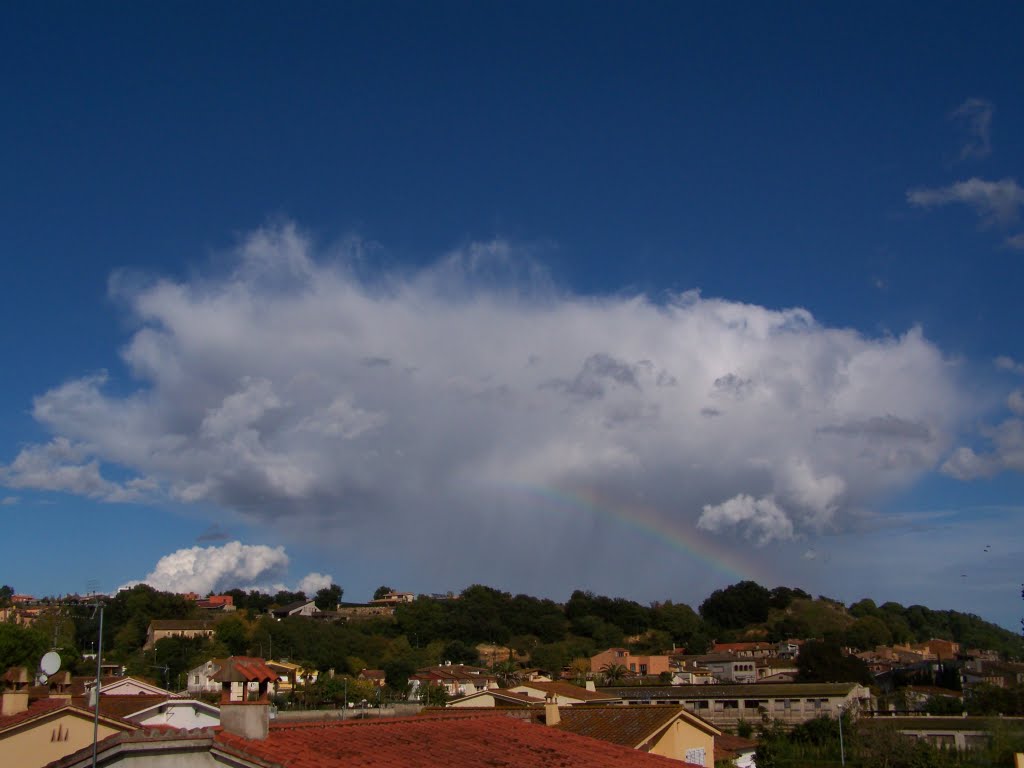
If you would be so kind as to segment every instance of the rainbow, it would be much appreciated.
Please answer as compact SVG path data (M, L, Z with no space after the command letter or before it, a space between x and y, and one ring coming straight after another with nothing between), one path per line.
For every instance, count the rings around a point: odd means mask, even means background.
M772 576L765 571L754 558L744 558L741 553L728 550L717 539L702 532L691 523L667 519L650 506L639 503L624 504L591 488L562 488L547 486L515 489L560 514L597 517L631 529L667 545L691 558L706 564L729 579L729 583L746 580L752 580L769 588L773 587Z

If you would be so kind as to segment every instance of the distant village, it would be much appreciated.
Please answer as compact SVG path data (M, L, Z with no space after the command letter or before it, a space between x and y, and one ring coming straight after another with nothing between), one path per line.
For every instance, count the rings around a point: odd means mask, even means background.
M702 639L714 607L697 612L671 604L644 606L578 592L565 606L477 586L458 594L419 595L383 587L364 603L345 602L334 584L311 599L300 593L279 593L287 602L237 590L212 595L158 593L142 585L128 594L38 599L9 590L0 606L0 661L4 666L0 720L0 765L59 768L178 765L285 766L399 765L541 766L555 756L563 766L681 765L747 768L771 761L771 750L819 722L885 735L963 763L993 747L993 719L1024 740L1024 663L1015 654L938 637L858 648L839 642L885 626L884 609L862 602L857 613L788 589L771 616L792 623L810 603L847 628L845 633L770 639ZM100 656L99 607L113 621ZM756 594L746 583L720 592L728 600ZM647 625L632 634L619 633L613 620ZM724 630L728 636L765 634L762 628ZM508 630L502 641L479 641L482 635ZM602 633L621 642L595 648ZM700 652L675 643L688 634ZM750 601L736 611L762 610ZM466 620L465 637L452 636Z

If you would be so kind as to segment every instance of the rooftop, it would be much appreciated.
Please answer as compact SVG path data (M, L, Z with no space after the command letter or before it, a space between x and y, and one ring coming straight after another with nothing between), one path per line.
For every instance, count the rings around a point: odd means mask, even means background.
M102 753L127 752L133 744L151 754L155 750L218 753L237 766L268 768L369 768L430 768L455 765L465 768L626 768L681 768L685 763L501 715L474 713L459 717L427 717L353 721L322 721L271 725L267 740L248 740L215 728L175 733L151 730L113 736L100 743ZM80 768L91 763L91 749L85 749L51 764L51 768Z

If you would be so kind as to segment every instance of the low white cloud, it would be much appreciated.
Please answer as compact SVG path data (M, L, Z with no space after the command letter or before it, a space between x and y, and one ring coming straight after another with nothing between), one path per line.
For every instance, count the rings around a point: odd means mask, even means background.
M7 496L0 499L0 506L11 506L15 505L19 502L19 498L15 496Z
M1024 389L1016 388L1007 395L1005 405L1011 416L993 425L983 425L978 430L985 446L977 448L967 446L958 447L943 464L941 468L944 473L952 477L963 480L991 477L1004 471L1024 472ZM999 356L993 361L998 370L1024 376L1024 365L1008 356Z
M290 560L283 547L271 547L263 545L246 545L236 540L220 546L196 547L180 549L162 557L145 578L122 586L121 590L141 582L159 590L180 593L194 592L201 595L233 588L261 588L275 591L285 588L278 580L286 576ZM332 582L332 576L312 572L299 581L298 590L311 594Z
M965 140L961 148L959 160L986 158L991 153L991 130L994 107L990 101L980 98L968 98L950 114L950 118L959 124L965 135Z
M985 226L995 225L1006 226L1017 220L1019 210L1024 204L1024 188L1020 187L1014 179L1008 178L997 181L987 181L976 177L944 187L932 188L923 187L911 189L907 193L908 202L916 207L933 208L955 203L964 204L975 210Z
M321 589L329 587L333 581L332 575L315 572L312 572L301 579L297 586L297 590L305 593L308 597L312 597Z
M1018 389L1011 392L1007 398L1007 406L1013 414L1020 416L1024 416L1024 390Z
M705 505L697 524L699 528L715 532L736 528L741 529L746 537L756 540L758 544L765 544L773 540L787 540L792 538L794 531L792 522L783 510L770 497L755 499L748 495L740 494L718 505Z
M1011 417L994 426L982 427L981 434L988 442L988 450L977 452L971 447L959 447L942 466L943 472L958 479L967 480L983 477L990 477L1004 471L1024 472L1024 418ZM1009 396L1008 405L1013 412L1019 414L1024 407L1020 392L1016 391Z
M1006 237L1004 241L1004 245L1011 250L1024 250L1024 233L1019 233L1017 234Z
M233 270L188 281L111 279L112 293L128 307L136 325L121 354L135 381L112 387L104 375L75 378L35 397L33 416L55 436L48 445L29 446L0 470L0 483L11 487L59 490L108 500L128 493L228 509L251 523L265 523L321 544L358 542L363 552L429 559L439 546L475 545L479 530L499 529L513 540L498 550L515 553L543 528L550 537L574 536L528 499L535 489L599 492L611 504L625 504L640 492L656 513L671 522L764 542L846 527L850 515L935 469L944 460L958 426L976 416L969 390L940 350L916 327L899 336L868 337L851 330L822 326L804 308L774 309L685 293L656 302L643 295L588 297L562 294L544 278L543 270L507 243L472 244L419 271L397 272L361 279L343 263L318 261L310 244L291 224L255 233L240 245ZM482 566L519 571L517 556L480 555ZM402 531L397 543L380 531Z

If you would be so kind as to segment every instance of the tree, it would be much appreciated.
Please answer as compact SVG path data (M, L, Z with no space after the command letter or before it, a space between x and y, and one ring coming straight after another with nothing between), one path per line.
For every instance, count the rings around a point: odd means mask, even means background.
M888 627L882 619L871 615L865 615L855 621L845 632L845 641L847 645L862 651L869 650L881 645L888 645L892 640L892 634Z
M9 605L14 594L13 588L8 585L0 586L0 608L5 607Z
M215 640L224 646L230 655L244 655L249 647L249 629L243 620L236 616L229 616L219 621L215 628Z
M517 664L510 658L503 661L498 662L493 666L492 670L497 677L501 688L508 688L519 683L520 679L520 670Z
M771 595L769 590L752 581L743 581L712 593L699 607L700 614L707 621L725 629L740 629L749 624L766 622L769 615L769 602Z
M420 691L420 699L423 704L427 706L438 706L443 707L447 702L449 698L446 688L444 686L436 684L426 684L421 686Z
M375 590L373 594L373 599L378 600L383 599L386 595L395 591L391 586L382 585Z
M315 598L315 603L317 608L323 611L335 611L342 598L343 590L339 585L333 583L328 587L323 588L317 591Z
M628 671L624 665L612 662L608 662L602 666L600 670L606 681L613 683L619 682L627 675Z
M40 631L31 627L25 627L10 623L0 623L0 670L5 671L11 667L20 666L25 666L34 671L43 655L49 647L48 638Z
M397 693L404 694L408 688L409 677L415 672L415 665L407 659L396 657L384 664L385 680L388 687L393 691Z
M444 650L444 660L459 664L476 664L479 659L479 655L475 647L469 645L459 640L454 640L445 645Z
M577 685L584 685L591 670L591 664L589 659L581 657L572 660L569 666L572 679Z
M870 670L862 660L854 656L844 656L838 644L832 642L810 641L805 643L797 658L798 682L854 682L870 685L873 681Z

